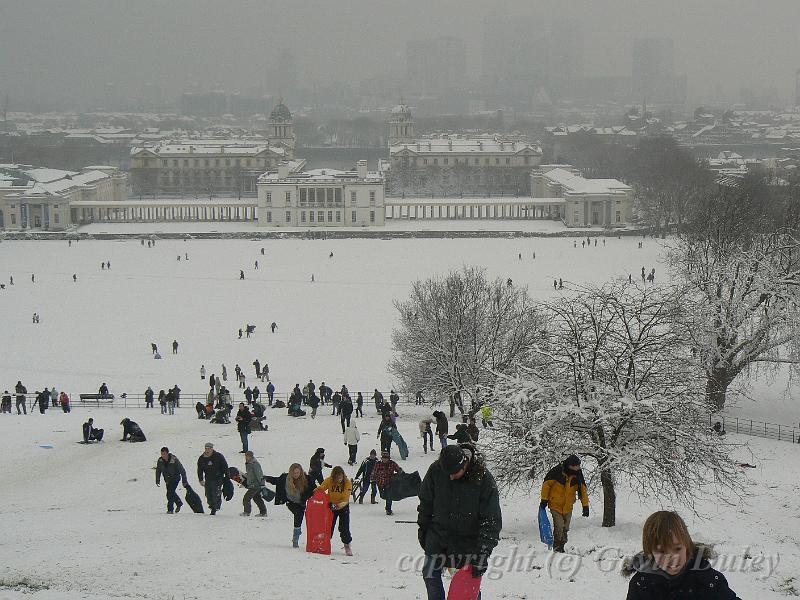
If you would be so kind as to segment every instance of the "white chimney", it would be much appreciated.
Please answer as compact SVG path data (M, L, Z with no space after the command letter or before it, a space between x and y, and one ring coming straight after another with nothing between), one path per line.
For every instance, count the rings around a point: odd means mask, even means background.
M289 166L287 162L282 162L278 164L278 179L284 179L288 178L289 174Z
M357 169L358 179L366 179L367 177L368 169L367 171L368 166L366 160L359 160L356 165Z

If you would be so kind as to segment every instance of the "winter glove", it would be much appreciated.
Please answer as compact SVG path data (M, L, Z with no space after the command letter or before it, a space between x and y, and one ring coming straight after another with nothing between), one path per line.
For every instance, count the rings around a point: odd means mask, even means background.
M418 532L418 540L420 545L424 552L425 549L426 535L426 530L419 527Z
M583 517L589 517L589 508L588 506L584 506L583 509L583 514L582 512Z
M546 500L542 500L540 503L540 510L546 508L548 504L548 501Z
M479 552L474 558L472 564L472 577L477 578L482 577L488 569L488 553L484 552Z

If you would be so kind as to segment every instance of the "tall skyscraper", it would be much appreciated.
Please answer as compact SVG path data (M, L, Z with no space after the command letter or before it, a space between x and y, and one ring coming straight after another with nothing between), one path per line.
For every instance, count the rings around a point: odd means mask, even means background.
M800 107L800 69L797 69L796 73L795 92L795 106Z
M668 38L639 38L634 40L632 60L632 90L633 98L637 100L645 99L649 102L658 103L684 103L686 96L686 76L676 76L674 72L674 45L672 40Z
M445 36L440 38L412 41L408 41L406 52L408 82L414 92L423 94L438 93L455 88L463 88L467 78L466 67L466 49L463 39Z
M280 52L276 73L276 79L270 87L272 92L287 98L292 98L297 89L297 67L295 55L290 49L284 49Z

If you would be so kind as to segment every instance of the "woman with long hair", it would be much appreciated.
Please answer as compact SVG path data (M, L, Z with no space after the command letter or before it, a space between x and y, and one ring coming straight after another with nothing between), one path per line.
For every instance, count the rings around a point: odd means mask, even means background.
M307 475L298 463L293 463L287 472L276 477L268 476L263 477L267 482L275 485L275 505L285 504L293 516L294 525L292 541L293 548L299 547L299 541L302 530L302 525L307 501L313 494L314 488Z

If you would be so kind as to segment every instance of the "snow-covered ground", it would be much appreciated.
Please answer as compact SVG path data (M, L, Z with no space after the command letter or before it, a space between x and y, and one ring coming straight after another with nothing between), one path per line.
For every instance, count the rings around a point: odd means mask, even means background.
M565 283L599 281L655 268L658 277L665 274L657 242L610 238L589 249L574 248L572 238L549 239L190 241L161 241L151 250L135 241L3 242L0 246L0 282L16 281L0 292L0 392L20 379L32 390L55 386L73 393L94 392L104 380L117 395L180 385L185 395L208 389L198 375L201 363L212 374L225 362L231 383L237 362L253 380L252 360L267 362L279 393L310 378L355 390L389 389L394 383L386 371L394 316L392 300L406 296L411 281L466 264L484 264L490 274L528 285L532 294L545 299L554 293L552 279L562 277ZM291 549L291 519L285 507L271 507L268 520L241 519L241 490L219 515L164 514L163 488L155 488L153 468L160 447L167 444L188 468L196 489L195 463L205 441L213 441L232 464L242 465L236 428L197 421L191 406L170 417L142 409L96 409L0 418L0 532L0 598L58 599L142 597L149 598L424 598L422 582L400 559L419 555L415 525L395 522L416 519L416 505L411 499L396 504L394 517L385 517L381 506L353 506L354 558L346 558L337 542L330 558ZM565 597L624 598L626 587L610 557L637 551L643 518L660 507L656 498L644 503L628 496L622 484L617 528L599 528L600 497L595 493L591 518L575 517L570 537L573 564L551 564L535 530L536 491L503 499L504 528L494 561L535 552L528 568L498 566L484 585L487 597L514 598ZM800 575L800 529L795 490L798 446L744 437L754 453L741 456L759 467L748 471L752 496L745 505L728 506L714 499L700 504L702 517L693 518L680 506L698 540L718 543L718 551L734 556L780 556L777 571L765 579L767 563L756 572L752 559L726 575L742 598L778 598L784 581ZM338 420L321 408L319 419L290 419L281 411L268 411L270 431L254 433L251 444L266 473L279 474L295 461L305 465L316 446L327 447L329 463L347 463ZM403 405L399 427L413 451L403 468L424 472L433 457L422 453L415 425L423 409ZM746 407L756 419L798 421L798 409L776 395ZM90 413L107 433L107 443L88 447L77 444L81 424ZM124 415L140 423L149 438L145 444L118 443ZM377 420L367 401L359 457L376 445ZM248 322L258 325L254 338L237 340L236 330ZM8 587L22 581L49 588L25 594ZM165 359L152 360L149 342L157 342ZM179 355L170 354L171 340L180 342ZM33 311L42 316L40 325L30 323ZM268 331L271 320L279 324L275 335ZM99 268L110 259L110 272Z

